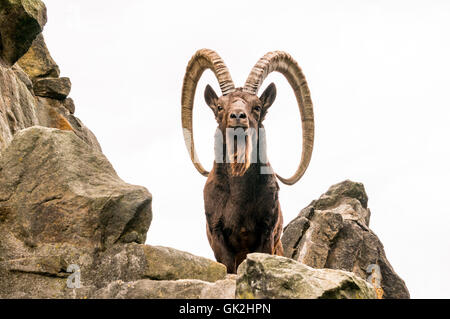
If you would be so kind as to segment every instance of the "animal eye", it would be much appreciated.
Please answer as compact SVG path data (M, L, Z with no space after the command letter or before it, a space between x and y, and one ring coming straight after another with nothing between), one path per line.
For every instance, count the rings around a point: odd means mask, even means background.
M259 112L261 109L261 107L259 106L255 106L253 109L257 112Z
M223 107L219 105L217 107L218 111L222 111L223 109Z

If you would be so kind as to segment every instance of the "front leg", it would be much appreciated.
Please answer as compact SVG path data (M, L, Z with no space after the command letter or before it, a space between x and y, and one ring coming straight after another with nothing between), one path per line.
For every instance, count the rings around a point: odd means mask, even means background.
M282 244L280 239L278 237L277 241L273 233L272 235L262 239L262 240L256 251L257 252L265 253L275 255L284 256L284 252Z
M265 234L267 235L261 236L261 240L260 243L255 252L257 252L269 254L273 254L274 248L274 244L273 235L271 234Z
M226 206L229 195L229 192L226 181L213 178L215 176L215 168L214 166L212 171L211 171L204 189L205 212L207 224L207 237L214 254L217 261L225 265L228 273L235 273L236 271L234 253L230 250L227 239L225 238L223 222L223 213Z
M262 231L260 236L261 240L259 245L256 251L261 253L274 254L283 256L283 248L281 242L281 237L283 225L283 219L279 203L277 200L275 208L272 212L267 212L264 219L259 225L259 229Z
M227 273L236 273L236 268L234 255L228 248L224 238L223 234L220 230L212 228L207 222L207 234L208 240L213 251L217 261L223 264L227 267Z

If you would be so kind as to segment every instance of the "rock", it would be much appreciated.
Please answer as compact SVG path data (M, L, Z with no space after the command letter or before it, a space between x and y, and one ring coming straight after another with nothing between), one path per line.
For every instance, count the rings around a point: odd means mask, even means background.
M0 298L67 298L68 294L73 293L73 289L67 289L67 281L70 274L66 271L70 264L77 264L83 269L88 269L93 262L93 251L91 247L84 247L66 243L38 243L24 242L19 238L15 238L11 232L5 233L1 233L5 235L0 240L0 279Z
M67 98L71 87L70 78L59 78L59 68L51 57L41 32L46 20L45 6L38 0L0 0L0 93L0 298L233 298L235 293L235 278L226 275L226 266L213 261L171 248L143 244L152 219L151 196L145 188L127 184L121 180L103 154L95 136L74 114L75 106L72 98ZM80 276L80 288L69 288L68 283L75 274ZM71 273L70 266L80 271Z
M41 274L7 271L0 269L0 275L3 282L0 283L0 297L3 299L28 299L32 298L36 299L51 298L65 298L65 293L70 291L65 290L67 278L62 278L47 276Z
M11 66L27 52L37 35L42 32L44 26L47 20L46 7L40 0L0 0L0 27L1 49L1 55L4 62Z
M11 143L0 157L0 210L2 217L0 228L3 239L19 240L32 245L39 243L71 243L75 245L91 247L107 247L120 242L131 242L144 243L147 231L152 218L150 193L143 187L130 185L121 180L103 154L92 149L72 132L40 127L31 127L18 132ZM0 256L9 259L18 258L0 251ZM3 242L1 247L15 247L14 242Z
M26 86L29 91L32 91L33 85L31 81L28 76L18 64L14 64L12 67L12 69L14 72L17 78Z
M0 64L0 153L4 150L11 141L15 133L25 128L37 125L44 126L66 130L73 130L76 135L96 150L101 151L101 148L93 133L77 118L73 115L74 107L72 99L66 99L62 101L54 99L34 96L31 80L18 64L15 64L11 67L6 67Z
M80 138L94 149L101 152L101 148L94 134L76 117L68 111L67 104L71 103L66 100L73 100L69 98L62 101L43 97L36 97L36 113L39 125L64 130L71 130Z
M25 244L18 245L16 240L15 246L0 244L3 250L14 249L16 258L3 258L4 254L0 254L0 275L3 279L0 283L0 298L107 298L217 298L234 298L235 286L235 277L226 275L226 270L225 266L210 260L171 248L138 244L134 243L114 245L104 251L94 249L88 246L75 245L71 243L37 243L34 247L30 247ZM81 287L72 289L67 286L70 274L67 269L70 264L78 265ZM184 270L177 270L178 265L171 265L177 259L176 263L184 266Z
M16 132L27 127L40 124L39 123L36 112L36 108L34 96L27 87L24 78L21 79L17 74L20 74L21 77L26 77L26 74L22 72L22 74L18 68L6 68L0 65L0 144L0 152L7 146Z
M58 78L60 73L59 67L53 59L50 54L45 43L42 33L40 33L35 39L32 44L28 51L18 60L18 63L25 72L29 77L33 81L38 78L43 78L47 77Z
M70 114L74 114L75 110L75 106L74 102L72 98L67 98L63 100L63 106L68 110Z
M93 271L91 283L98 287L103 286L114 280L133 281L140 279L167 280L190 279L196 279L211 282L224 279L227 275L225 266L214 261L172 248L167 247L133 244L115 245L106 251L97 254L96 260L91 268Z
M368 200L363 184L347 181L334 185L324 194L301 211L299 215L285 227L282 240L285 256L315 268L322 268L339 269L352 272L364 279L368 278L367 270L370 265L378 265L381 272L381 287L384 292L383 298L409 298L409 292L403 280L397 275L387 259L382 244L373 231L369 229L370 211L367 206Z
M223 264L218 263L205 258L199 257L186 252L182 252L172 248L156 246L145 246L145 252L148 263L147 268L146 277L159 280L191 278L192 279L199 279L212 282L220 279L224 279L227 273L226 268Z
M25 128L38 125L56 128L63 130L71 130L95 150L101 151L101 148L95 136L79 119L74 116L75 106L72 99L65 97L70 93L71 84L69 78L51 78L59 76L59 69L48 52L42 35L35 34L30 41L31 48L26 46L25 54L18 63L13 64L11 60L0 61L0 153L6 148L11 141L15 133ZM46 22L46 10L42 2L35 0L0 0L0 35L2 43L6 40L8 45L3 47L2 55L10 49L23 47L25 40L31 37L27 26L33 18L42 25ZM35 82L36 95L33 89L33 84L30 78ZM21 31L27 34L20 35Z
M259 253L247 254L247 259L238 267L236 287L236 298L253 299L253 298L262 299L270 298L271 299L344 299L376 299L375 289L365 281L352 273L339 270L329 269L315 269L293 260L289 258Z
M65 77L59 78L39 78L35 80L33 88L35 96L38 96L51 98L59 100L63 100L67 97L70 92L71 86L71 82L69 78Z
M59 78L59 68L49 53L41 32L46 20L46 7L38 0L0 0L0 274L0 298L235 298L374 298L374 288L364 280L366 266L372 263L379 265L383 275L382 284L386 297L409 296L403 282L393 271L386 259L381 243L368 227L370 215L363 185L350 182L335 186L305 209L286 228L283 243L288 256L318 268L337 268L354 272L330 269L314 269L288 258L251 253L239 269L239 276L227 275L225 266L214 261L171 248L144 244L152 218L151 195L145 188L128 184L120 179L104 155L94 134L74 115L75 107L73 100L67 97L71 88L70 78ZM70 285L76 277L77 288Z
M76 292L75 298L84 296L89 296L89 298L108 299L114 298L119 299L162 299L160 298L170 299L234 299L235 291L235 281L231 279L220 280L213 283L193 279L171 280L164 280L160 281L145 279L132 282L113 281L105 287L98 290L92 289L85 291Z

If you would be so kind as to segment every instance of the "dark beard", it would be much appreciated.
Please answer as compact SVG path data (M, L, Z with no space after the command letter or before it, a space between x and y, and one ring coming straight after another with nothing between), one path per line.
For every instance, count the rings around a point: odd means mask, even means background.
M228 158L227 163L230 163L231 173L232 176L243 176L251 165L251 155L253 147L252 142L252 138L250 135L246 135L243 130L236 135L227 135L226 145L227 145L227 156ZM228 147L228 146L233 144L234 148Z

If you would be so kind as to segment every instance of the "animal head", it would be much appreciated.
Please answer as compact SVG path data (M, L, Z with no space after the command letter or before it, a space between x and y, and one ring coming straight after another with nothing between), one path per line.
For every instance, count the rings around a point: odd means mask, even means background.
M189 62L185 74L182 93L182 123L185 142L195 167L203 176L208 176L209 172L204 169L197 157L193 138L192 115L196 86L204 70L211 69L217 78L222 93L220 97L215 93L211 86L207 85L204 94L206 104L211 108L218 124L218 128L224 137L224 145L234 144L235 152L231 155L235 160L240 157L246 158L241 165L235 165L233 169L233 175L243 175L248 168L250 161L248 161L249 153L252 149L247 134L245 139L246 151L242 151L234 138L230 140L227 134L231 130L239 130L245 133L252 132L258 140L259 130L270 106L274 103L276 95L276 87L274 83L270 84L260 96L256 95L264 80L271 72L277 71L284 75L293 89L296 97L301 117L303 136L302 157L299 165L293 176L289 178L283 178L278 175L279 180L286 184L291 185L298 181L304 173L311 159L314 136L314 120L312 104L308 87L304 76L296 61L287 53L280 51L270 52L263 56L252 69L243 88L235 88L229 72L224 62L216 52L208 49L203 49L196 52Z
M265 156L265 148L260 148L257 155L259 140L258 134L267 111L274 101L276 94L276 86L272 83L258 99L257 95L244 92L240 88L227 95L223 95L219 98L210 85L206 86L204 96L207 104L213 112L218 125L218 129L215 138L215 148L216 162L224 163L229 163L229 173L233 176L243 176L252 163L258 162L258 155Z
M224 131L228 128L243 128L244 130L250 128L256 129L260 128L269 108L274 102L276 95L276 87L274 83L271 83L259 98L256 94L251 94L238 89L227 95L223 95L219 98L210 85L207 85L204 94L205 100L207 104L213 112L220 129Z

